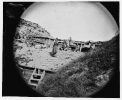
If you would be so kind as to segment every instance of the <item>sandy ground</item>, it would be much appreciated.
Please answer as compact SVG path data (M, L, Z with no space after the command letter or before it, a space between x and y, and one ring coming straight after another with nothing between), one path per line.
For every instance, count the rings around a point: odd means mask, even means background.
M52 57L50 54L51 51L52 53L52 48L49 48L41 49L37 46L38 47L25 47L27 46L23 47L23 49L19 50L16 51L16 54L19 55L19 54L23 56L22 57L26 59L27 61L27 59L31 60L27 62L22 62L20 61L19 63L24 66L30 67L34 67L42 69L51 71L55 71L67 64L68 64L74 60L80 57L80 56L84 57L86 55L82 52L73 52L69 50L70 51L62 51L58 50L58 53L54 56L56 57Z
M34 52L33 53L33 62L30 63L34 63L35 67L47 70L50 70L55 71L67 64L68 64L74 60L80 57L81 55L82 57L86 55L85 54L81 52L64 51L58 51L58 53L54 56L56 57L52 57L50 54L50 53L52 50L51 48L47 48L49 49L37 50Z

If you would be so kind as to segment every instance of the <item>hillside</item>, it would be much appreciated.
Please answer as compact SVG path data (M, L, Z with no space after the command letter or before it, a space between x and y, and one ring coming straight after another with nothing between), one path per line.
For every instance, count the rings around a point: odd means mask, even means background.
M119 34L109 41L105 42L104 42L102 47L96 49L98 49L99 50L94 50L92 54L91 53L87 53L87 54L84 58L80 58L67 65L55 74L47 77L44 79L43 83L39 85L37 89L39 92L40 93L45 95L46 96L65 97L83 97L90 96L96 93L104 87L105 87L108 82L109 84L109 82L114 75L117 75L113 73L119 69Z
M21 19L21 20L18 27L17 28L16 32L15 39L20 39L24 40L28 41L26 40L32 41L30 40L34 38L35 41L36 39L36 38L40 37L44 37L53 38L48 31L44 28L43 28L39 25L30 21L27 21L23 19Z

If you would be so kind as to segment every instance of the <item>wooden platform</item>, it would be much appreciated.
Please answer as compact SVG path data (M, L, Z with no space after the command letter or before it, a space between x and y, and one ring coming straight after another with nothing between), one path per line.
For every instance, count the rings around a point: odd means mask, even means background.
M66 51L61 51L59 50L57 54L56 53L55 57L52 57L50 54L50 53L52 49L45 49L43 50L38 51L40 50L38 50L33 52L32 58L33 60L27 63L28 64L22 63L21 65L23 64L24 67L33 69L36 68L41 69L47 71L55 72L59 69L63 67L73 61L79 58L79 57L83 57L86 55L82 52L78 52Z

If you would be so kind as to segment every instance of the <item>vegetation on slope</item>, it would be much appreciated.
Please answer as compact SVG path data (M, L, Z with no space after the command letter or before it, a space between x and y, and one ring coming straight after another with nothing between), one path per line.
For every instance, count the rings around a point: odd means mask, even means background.
M111 78L113 74L114 68L119 66L115 65L118 63L118 58L119 44L119 36L116 36L111 40L107 42L104 43L102 47L98 48L98 50L94 50L92 54L89 52L84 58L80 58L68 65L63 68L55 74L49 76L44 79L43 83L39 85L37 89L38 91L46 96L61 97L79 97L90 96L90 95L95 93L103 87Z

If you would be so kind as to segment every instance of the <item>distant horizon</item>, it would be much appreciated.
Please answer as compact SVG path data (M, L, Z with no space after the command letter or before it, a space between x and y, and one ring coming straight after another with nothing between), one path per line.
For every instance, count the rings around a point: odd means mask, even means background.
M39 25L41 27L47 31L47 32L52 36L50 32L48 32L49 31L45 29L47 28L45 28L41 26L37 23L31 21L21 18L21 20L24 20L32 23L35 24ZM90 41L94 42L98 42L101 40L96 41L92 40L86 40L88 41L79 40L82 42L86 42ZM59 39L64 40L68 40L69 38L70 37L66 38L62 38L64 39L58 38ZM74 40L73 37L69 36L71 37L73 41L80 41L78 40ZM100 41L102 42L104 42L104 41ZM113 37L110 39L111 40ZM55 38L57 38L56 36ZM107 41L109 41L108 39ZM53 35L53 37L54 37L54 36ZM115 37L115 36L114 35L114 37Z
M111 14L107 11L107 9L103 7L100 3L76 3L67 2L63 3L35 3L26 10L21 17L22 18L26 20L31 21L35 23L37 23L44 28L50 33L50 35L54 37L54 38L67 39L71 36L73 40L80 41L90 41L88 40L95 41L107 41L114 37L116 32L118 29L118 27L114 19Z

